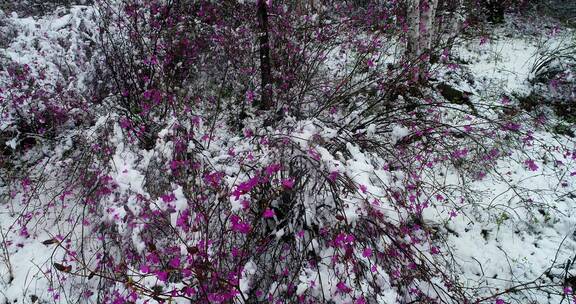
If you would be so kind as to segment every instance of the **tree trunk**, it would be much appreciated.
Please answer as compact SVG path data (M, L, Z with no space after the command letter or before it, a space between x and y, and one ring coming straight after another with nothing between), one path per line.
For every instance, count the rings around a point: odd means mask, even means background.
M272 107L272 90L270 54L268 24L268 20L267 5L265 0L258 0L257 5L257 14L259 29L259 53L260 61L261 83L261 101L259 105L260 109L267 110Z
M407 10L407 21L409 26L407 43L406 54L410 59L414 59L418 57L420 53L419 46L419 39L420 17L420 0L409 0Z
M421 24L419 30L420 30L419 49L420 55L425 54L431 55L430 52L431 44L434 33L434 22L437 8L438 4L438 0L423 0L421 3Z

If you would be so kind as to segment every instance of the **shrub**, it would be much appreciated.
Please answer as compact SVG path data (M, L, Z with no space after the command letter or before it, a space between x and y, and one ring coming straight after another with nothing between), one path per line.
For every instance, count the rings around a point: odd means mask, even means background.
M439 231L423 219L426 211L433 207L453 218L470 191L465 182L454 185L434 182L449 168L457 171L463 180L480 179L491 173L496 160L532 139L521 122L527 116L511 113L508 106L491 103L474 105L466 98L447 100L434 90L433 69L420 63L425 58L406 58L394 52L395 41L405 38L397 6L378 6L378 0L363 6L327 2L330 10L292 11L290 1L274 1L268 7L272 106L266 109L256 105L263 99L261 66L253 54L258 48L263 26L256 19L256 5L249 1L122 1L98 1L99 30L98 47L90 64L100 64L94 78L108 81L80 92L57 85L45 89L40 68L14 64L6 71L12 81L4 98L14 132L66 137L66 148L46 158L35 150L39 159L9 185L11 191L24 201L46 196L29 209L45 212L24 211L18 222L22 237L28 237L40 224L39 215L66 220L66 230L44 243L55 248L51 270L52 296L57 298L66 287L82 286L84 300L105 303L122 303L145 299L168 302L183 298L195 303L234 302L370 303L382 300L429 303L469 303L480 297L460 285L449 253L440 249ZM532 169L538 166L532 161L525 164Z

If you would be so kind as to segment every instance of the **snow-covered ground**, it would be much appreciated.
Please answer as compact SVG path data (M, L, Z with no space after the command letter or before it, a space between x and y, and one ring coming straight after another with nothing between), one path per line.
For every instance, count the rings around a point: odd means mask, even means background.
M517 291L502 298L511 303L560 303L566 297L547 287L554 284L564 284L565 279L575 276L576 242L576 144L574 139L538 128L527 143L511 154L511 159L500 160L495 168L496 175L468 181L473 191L457 210L459 215L444 222L445 242L451 249L450 254L460 267L462 279L468 286L488 290L493 294L513 289ZM540 52L571 40L574 34L571 29L556 34L552 37L542 30L539 36L515 35L505 35L506 30L498 28L490 36L475 39L458 48L454 54L463 62L461 68L472 76L473 83L459 82L459 87L474 94L471 101L504 105L508 102L501 96L525 96L531 94L532 67ZM447 183L457 184L463 177L451 172L447 175ZM437 223L439 218L434 209L428 209L427 216L430 221Z

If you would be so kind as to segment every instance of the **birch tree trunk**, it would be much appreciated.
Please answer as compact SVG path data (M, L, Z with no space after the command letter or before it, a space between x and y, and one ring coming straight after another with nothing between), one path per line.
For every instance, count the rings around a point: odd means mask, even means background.
M426 54L430 55L430 51L432 39L434 32L435 27L434 24L435 17L438 4L438 0L423 0L420 5L421 12L420 21L421 21L419 29L420 33L419 42L419 55Z
M417 58L420 54L419 45L419 39L420 17L420 0L408 0L407 15L408 27L408 35L406 53L409 59L413 59Z

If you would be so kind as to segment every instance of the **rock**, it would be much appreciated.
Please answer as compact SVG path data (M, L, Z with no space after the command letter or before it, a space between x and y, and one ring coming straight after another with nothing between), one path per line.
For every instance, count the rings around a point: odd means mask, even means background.
M456 89L449 85L445 83L441 83L436 86L436 88L438 91L445 99L451 103L456 104L464 104L468 106L471 110L473 114L478 115L477 111L475 107L470 100L469 96L473 94L472 93Z

